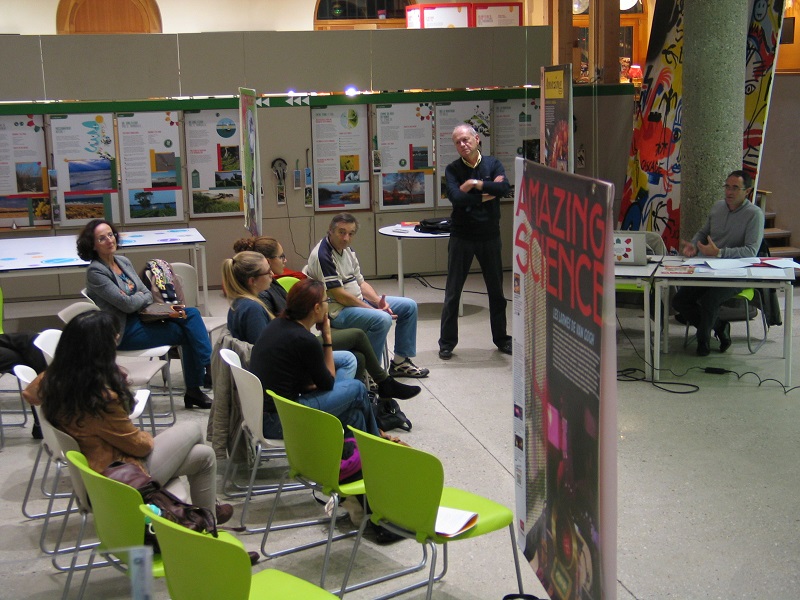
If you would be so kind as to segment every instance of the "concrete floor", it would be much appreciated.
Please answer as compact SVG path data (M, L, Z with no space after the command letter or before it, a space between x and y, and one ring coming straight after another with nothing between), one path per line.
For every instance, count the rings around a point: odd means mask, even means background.
M664 373L660 386L644 381L618 382L619 479L617 585L618 599L800 598L800 541L796 500L800 492L794 461L800 441L800 406L797 389L785 394L774 380L759 386L757 377L783 380L782 327L774 328L766 345L754 357L747 353L743 324L733 324L733 346L724 356L715 352L702 360L680 347L684 328L673 321L670 326L672 350L661 362L676 374ZM417 363L432 369L420 395L402 405L414 425L412 432L399 434L412 445L438 455L444 463L446 484L465 488L513 507L511 379L511 359L495 350L490 341L485 295L467 294L461 325L461 341L451 362L436 357L441 291L407 279L405 292L420 303ZM41 522L25 520L19 508L38 444L30 438L30 429L6 428L5 448L0 453L0 599L47 599L59 596L65 578L37 548ZM516 589L509 537L505 531L475 539L450 545L450 569L433 594L438 599L497 600ZM617 331L618 369L643 367L642 311L620 308ZM369 576L418 558L418 546L406 541L388 546L366 545L357 566L356 578ZM278 568L315 582L320 574L322 551L317 549L260 563L255 569ZM93 572L87 598L130 598L126 579L111 569ZM335 545L327 585L334 588L343 574L353 544L348 540ZM264 525L272 499L256 499L248 520L253 526ZM287 500L287 515L318 511L303 493ZM546 597L531 569L523 564L525 591ZM723 366L745 376L711 375L692 367ZM211 314L224 316L227 304L217 291L212 293ZM348 595L352 599L371 598L392 587L387 584ZM397 293L394 280L372 281L379 293ZM178 418L206 421L206 413L178 408ZM241 535L248 549L259 550L261 535ZM310 532L283 533L274 543L299 540ZM154 582L154 599L168 598L163 580ZM466 289L482 290L481 277L471 275ZM429 277L430 284L443 288L444 277ZM2 402L7 409L16 401L7 393ZM420 592L403 597L424 598Z

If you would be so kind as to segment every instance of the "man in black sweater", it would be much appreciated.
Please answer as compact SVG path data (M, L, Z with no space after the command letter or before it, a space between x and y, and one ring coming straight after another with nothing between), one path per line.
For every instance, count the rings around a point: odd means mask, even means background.
M478 135L471 125L464 123L455 127L452 138L460 157L447 166L445 173L448 198L452 204L451 229L448 250L448 270L439 344L439 358L449 360L458 341L458 309L459 301L473 258L477 258L482 271L489 298L490 321L493 343L505 354L512 354L512 338L507 334L506 301L503 290L503 281L500 228L500 199L506 195L510 188L503 166L495 157L481 155Z

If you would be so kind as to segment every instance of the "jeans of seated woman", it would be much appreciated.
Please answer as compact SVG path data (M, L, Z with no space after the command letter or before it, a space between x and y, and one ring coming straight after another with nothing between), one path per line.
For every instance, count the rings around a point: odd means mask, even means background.
M337 350L334 354L334 363L336 367L336 375L333 389L326 391L316 391L300 395L297 401L301 404L332 414L338 418L344 426L349 425L366 432L379 436L379 431L365 385L361 381L353 379L357 362L351 352ZM277 413L265 413L263 417L263 433L267 439L283 439L283 431Z
M181 346L184 378L187 388L202 387L206 364L210 364L212 351L207 331L198 310L192 307L185 309L187 318L170 318L163 322L143 323L136 314L127 314L126 327L118 348L120 350L141 350L163 345Z

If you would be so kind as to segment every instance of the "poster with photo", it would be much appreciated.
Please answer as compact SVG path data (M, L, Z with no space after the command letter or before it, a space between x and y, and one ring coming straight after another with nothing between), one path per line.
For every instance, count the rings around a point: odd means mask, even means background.
M573 95L572 90L572 64L548 66L541 68L541 104L543 108L540 112L541 162L549 167L574 173Z
M517 157L513 263L513 402L514 468L518 538L526 558L552 600L575 600L613 598L616 592L617 506L616 349L614 279L612 244L614 186L610 183L569 174Z
M479 137L480 143L480 151L484 154L493 155L492 142L492 129L490 115L491 105L489 101L469 101L437 103L435 116L437 149L436 172L436 179L438 183L438 206L451 206L446 193L445 173L446 167L459 157L452 138L453 129L462 123L467 123L474 128Z
M46 151L42 115L2 115L0 119L0 227L14 228L38 225L51 225L50 185L47 174Z
M184 218L179 112L174 111L117 114L120 154L122 203L126 224L180 221Z
M52 209L54 221L61 225L80 226L95 218L103 218L116 223L120 222L119 201L117 185L117 163L113 117L111 113L103 114L86 113L70 115L50 115L50 131L56 186L56 201Z
M236 109L184 111L184 128L186 143L186 160L188 177L189 203L190 217L242 215L243 211L242 172L239 139L239 115Z
M538 98L526 98L522 99L497 100L493 101L493 110L492 121L493 129L492 146L493 154L505 167L509 180L512 185L509 198L514 198L514 176L515 160L517 156L540 163L540 111Z
M433 149L433 130L435 118L435 108L432 101L406 104L376 105L377 134L377 161L381 165L380 182L380 209L411 209L432 208L434 204L434 187L435 167Z
M311 111L313 150L314 187L315 210L320 211L334 211L366 209L370 208L370 186L368 117L366 105L315 107Z
M244 226L254 237L261 235L262 201L262 192L258 136L258 125L256 107L256 90L246 88L239 88L239 112L241 125L239 138L240 148L240 164L242 168L243 182L243 193L245 201L244 212L245 219Z

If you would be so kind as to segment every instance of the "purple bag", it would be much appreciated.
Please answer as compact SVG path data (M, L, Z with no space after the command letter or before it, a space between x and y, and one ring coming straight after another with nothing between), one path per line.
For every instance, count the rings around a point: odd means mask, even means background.
M362 466L360 454L354 437L346 437L344 440L339 479L341 483L347 480L356 480L362 478L361 473Z

